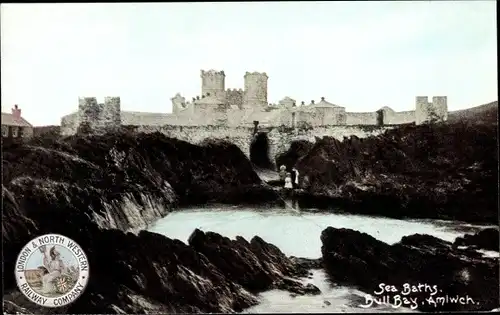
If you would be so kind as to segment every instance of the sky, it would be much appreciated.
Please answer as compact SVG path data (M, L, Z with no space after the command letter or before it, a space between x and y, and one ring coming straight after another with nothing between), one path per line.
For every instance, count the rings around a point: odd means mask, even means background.
M35 126L60 124L60 117L77 111L78 97L93 96L102 101L105 96L121 96L122 110L171 113L171 99L177 92L189 99L201 93L200 69L225 70L227 88L243 88L245 71L268 73L268 103L276 103L286 96L307 104L321 98L355 112L374 111L386 105L398 111L415 109L415 96L448 96L448 110L463 109L497 100L496 2L490 1L456 1L300 2L157 3L69 4L1 4L1 96L2 112L9 112L14 104L18 104L24 117Z

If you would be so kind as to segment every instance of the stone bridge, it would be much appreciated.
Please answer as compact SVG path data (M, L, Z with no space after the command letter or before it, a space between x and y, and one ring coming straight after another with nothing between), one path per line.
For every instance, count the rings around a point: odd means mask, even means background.
M133 126L134 130L147 133L156 132L160 132L164 134L168 137L175 138L195 144L197 144L208 138L226 140L237 145L248 158L252 160L256 154L262 153L267 154L268 158L273 164L276 156L288 150L292 141L301 140L306 140L311 142L315 142L316 137L330 136L342 140L344 136L354 135L361 138L381 134L386 130L395 127L387 126L382 127L372 126L326 126L316 127L312 129L301 129L282 126L276 127L259 127L255 128L251 127L207 126L188 126L166 125L164 126ZM254 154L251 155L252 150Z

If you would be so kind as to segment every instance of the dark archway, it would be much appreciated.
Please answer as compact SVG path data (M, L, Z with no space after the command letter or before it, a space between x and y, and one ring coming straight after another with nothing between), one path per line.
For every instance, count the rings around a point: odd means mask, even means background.
M274 169L274 165L269 156L269 140L266 132L261 132L255 134L250 145L250 161L256 166L260 168L270 169Z

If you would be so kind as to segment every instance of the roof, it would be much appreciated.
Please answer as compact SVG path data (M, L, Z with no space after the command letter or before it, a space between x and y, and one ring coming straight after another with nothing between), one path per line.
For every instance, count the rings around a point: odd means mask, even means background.
M1 113L1 124L4 125L12 126L27 127L32 127L32 125L23 118L16 119L12 114L6 113Z
M323 97L319 103L311 104L308 106L316 108L331 107L340 107L340 106L327 102Z

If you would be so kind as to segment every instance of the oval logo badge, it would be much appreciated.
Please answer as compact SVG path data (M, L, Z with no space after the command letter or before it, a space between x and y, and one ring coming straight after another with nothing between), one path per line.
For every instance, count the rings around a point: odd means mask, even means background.
M23 294L30 300L39 305L47 307L61 307L75 301L83 292L89 280L89 263L86 255L79 245L74 241L62 235L56 234L48 234L37 237L23 247L16 261L15 272L18 287Z

